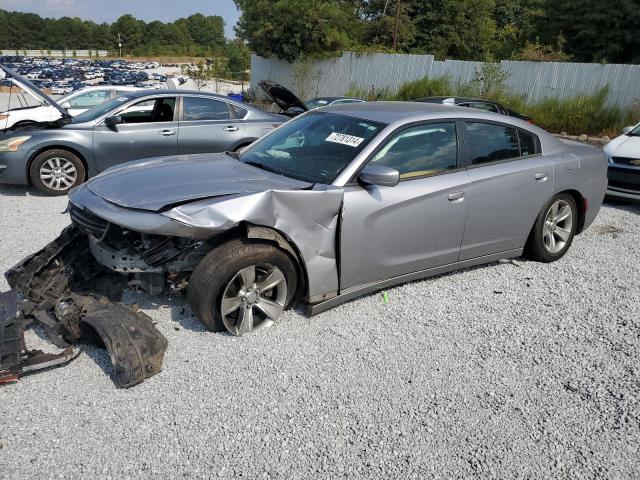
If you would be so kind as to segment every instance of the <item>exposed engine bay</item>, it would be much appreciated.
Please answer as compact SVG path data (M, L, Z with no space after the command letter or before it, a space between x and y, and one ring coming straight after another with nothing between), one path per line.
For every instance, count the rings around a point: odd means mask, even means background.
M78 355L73 345L80 341L101 341L109 352L114 370L114 382L117 386L127 388L139 383L159 372L168 341L155 327L150 317L130 306L119 302L122 292L127 285L126 277L113 272L96 262L90 250L89 237L76 226L69 226L52 242L6 272L5 276L12 290L0 296L0 384L16 381L23 374L67 363ZM24 330L35 324L39 325L53 344L65 350L56 355L26 349L24 338Z

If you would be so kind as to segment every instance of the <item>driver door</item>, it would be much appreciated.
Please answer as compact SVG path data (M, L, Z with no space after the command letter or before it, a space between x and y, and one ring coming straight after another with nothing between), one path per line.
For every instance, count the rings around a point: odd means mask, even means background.
M340 237L340 284L341 290L457 262L460 252L468 208L469 178L467 171L458 167L458 135L455 121L441 122L425 123L406 128L391 135L389 140L375 153L369 164L390 166L400 172L400 181L395 187L351 185L345 188Z
M93 146L94 156L98 170L101 171L114 165L133 160L172 155L178 155L178 124L176 110L176 96L146 99L129 106L117 114L122 118L123 123L112 127L107 126L102 122L94 128L93 139Z

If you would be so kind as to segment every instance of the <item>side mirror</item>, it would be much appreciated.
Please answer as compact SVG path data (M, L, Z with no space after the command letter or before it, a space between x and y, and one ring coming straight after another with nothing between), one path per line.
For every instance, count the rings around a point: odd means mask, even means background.
M399 182L399 172L391 167L380 165L367 165L361 172L358 177L359 182L368 185L386 186L391 187L396 186Z
M631 131L634 127L632 126L628 126L623 128L623 134L625 134Z
M69 102L65 102L60 105L63 109L67 110L71 108L71 106Z
M111 116L106 118L104 121L106 126L112 127L123 123L122 117L118 115L114 115L116 116Z

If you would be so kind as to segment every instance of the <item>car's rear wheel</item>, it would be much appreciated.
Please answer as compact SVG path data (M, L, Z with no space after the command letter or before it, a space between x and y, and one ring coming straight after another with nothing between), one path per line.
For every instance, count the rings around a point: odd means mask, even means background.
M558 194L543 209L537 218L525 248L525 256L536 261L551 262L560 259L568 250L574 238L578 220L575 200L570 194Z
M85 169L84 165L78 156L66 150L58 149L54 149L40 153L33 161L30 168L30 176L32 183L37 189L46 194L52 196L66 195L70 189L78 185L84 181L85 177Z
M235 335L239 335L270 327L278 318L284 309L288 307L294 298L298 281L296 265L289 255L272 244L255 242L242 239L234 239L214 249L196 266L190 279L188 292L189 302L194 312L207 329L214 331L227 331Z

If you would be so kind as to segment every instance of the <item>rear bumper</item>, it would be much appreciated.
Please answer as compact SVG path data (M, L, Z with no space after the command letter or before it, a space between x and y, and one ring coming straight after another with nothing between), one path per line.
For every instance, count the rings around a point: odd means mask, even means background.
M27 165L29 156L29 152L25 151L18 151L16 152L4 152L0 153L0 184L19 184L24 185L28 184Z
M620 167L615 167L610 165L608 169L608 185L606 193L608 196L636 200L640 200L640 168Z

